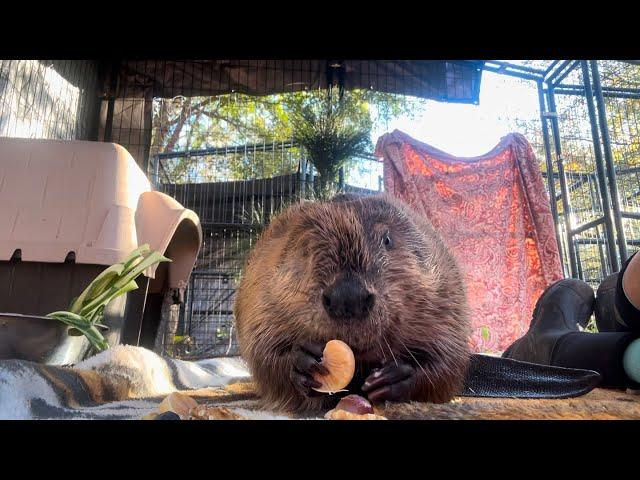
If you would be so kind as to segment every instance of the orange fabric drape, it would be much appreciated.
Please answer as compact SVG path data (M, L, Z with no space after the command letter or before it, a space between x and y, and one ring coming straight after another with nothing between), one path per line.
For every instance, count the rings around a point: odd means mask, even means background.
M397 130L378 139L376 154L384 159L384 183L386 191L401 199L429 218L453 251L464 273L474 329L471 347L478 352L501 352L528 329L535 303L545 287L563 277L549 200L535 155L528 141L520 134L509 134L490 152L480 157L468 158L455 157L414 139Z

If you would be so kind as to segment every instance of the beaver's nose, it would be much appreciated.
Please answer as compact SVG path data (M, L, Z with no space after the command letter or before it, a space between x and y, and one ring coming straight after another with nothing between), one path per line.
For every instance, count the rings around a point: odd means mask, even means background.
M375 296L365 288L365 287L358 279L351 277L344 277L339 279L324 290L322 299L324 307L329 316L335 319L353 319L364 318L372 308L375 302Z

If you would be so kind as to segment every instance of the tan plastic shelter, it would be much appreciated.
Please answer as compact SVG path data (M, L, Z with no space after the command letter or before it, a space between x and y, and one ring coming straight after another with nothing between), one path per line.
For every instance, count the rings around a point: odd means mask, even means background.
M186 283L194 265L202 239L202 232L198 216L167 195L153 191L147 178L131 156L123 147L112 143L2 138L0 142L0 254L0 260L9 260L17 249L21 250L21 261L42 262L64 262L70 252L75 253L75 262L81 264L110 265L122 260L137 246L147 243L154 249L165 252L176 235L178 241L172 247L176 255L169 267L169 287L178 289ZM153 279L156 266L144 273Z
M126 149L116 143L0 138L0 268L0 311L37 315L43 315L55 309L66 309L66 304L54 297L59 294L67 302L104 267L123 260L133 249L145 243L169 257L173 262L148 269L144 276L149 279L148 292L158 294L181 292L186 286L202 242L202 231L198 216L167 195L153 190L146 176ZM77 268L92 265L90 273L85 267L79 281L77 272L61 274L60 267L71 263ZM16 270L16 261L32 271L24 275ZM129 306L122 306L123 316Z

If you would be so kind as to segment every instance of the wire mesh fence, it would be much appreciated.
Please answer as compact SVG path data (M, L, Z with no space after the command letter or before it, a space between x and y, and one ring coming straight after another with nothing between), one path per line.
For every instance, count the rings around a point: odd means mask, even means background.
M262 229L273 215L290 203L309 196L314 187L315 172L302 150L293 142L293 125L287 119L287 113L297 108L305 95L325 95L324 90L252 96L241 92L214 96L182 96L153 99L149 169L159 188L199 214L203 225L204 244L188 289L179 328L172 348L176 355L192 358L236 353L232 311L235 292L246 256ZM592 128L580 65L576 61L575 66L555 80L566 86L544 101L556 117L558 134L550 137L550 152L546 151L538 110L527 116L504 105L496 105L501 121L509 130L522 132L532 144L544 176L552 176L557 214L556 225L565 274L579 277L596 287L612 269L610 238L606 233L603 191L607 189L597 172ZM365 115L367 120L374 116L372 137L391 128L388 112L399 111L416 116L430 106L429 102L400 94L346 93L356 96L353 105L369 104L375 107ZM607 114L616 125L611 141L625 144L619 149L627 159L633 156L635 106L610 95L607 99ZM383 189L382 164L370 155L352 159L345 171L343 182L366 193ZM630 213L624 220L630 246L636 243L634 230L640 221L634 217L635 206L631 191L638 172L622 168L618 175L624 184L620 188L630 199L623 203ZM506 89L516 89L532 104L538 104L538 84L530 80L486 72ZM551 68L553 62L541 62L535 69ZM583 89L570 95L568 85ZM553 150L558 154L563 167L561 172ZM545 157L552 153L551 172ZM569 265L571 257L575 260L575 272ZM603 85L610 79L603 72ZM633 160L625 166L633 169ZM615 168L624 166L619 160Z
M165 349L180 358L237 354L232 315L234 296L246 256L269 219L287 205L314 194L318 177L306 152L294 141L295 115L309 98L324 99L330 85L339 85L351 124L372 129L369 150L350 157L339 180L349 190L367 193L383 190L383 164L370 154L378 135L394 128L396 118L403 117L407 125L438 101L478 103L470 100L479 89L476 66L457 63L337 61L268 61L119 61L110 69L101 62L87 61L0 60L0 136L111 141L124 145L147 172L156 187L199 215L205 239L182 305L178 330ZM497 99L494 110L504 128L525 134L536 154L557 214L555 220L565 274L581 278L594 286L619 267L618 258L640 249L640 66L634 62L598 61L599 75L589 66L586 85L582 61L498 62L484 72L483 82L498 82L494 88L518 92L521 105L534 106L525 114L510 106L509 98ZM601 81L603 112L589 89L595 90L597 78ZM443 83L428 81L430 75L443 70ZM429 99L417 98L426 91Z
M185 295L185 302L174 338L166 339L162 350L180 358L198 358L238 354L233 325L233 308L235 293L246 258L258 236L273 216L292 203L312 196L317 179L313 167L306 162L300 148L290 142L281 142L231 146L158 154L151 160L152 178L157 189L171 196L199 215L203 231L203 243ZM353 160L345 172L345 190L371 194L382 187L380 161L372 156Z
M640 113L639 66L617 61L583 62L576 61L558 85L547 95L553 112L557 117L557 134L553 138L552 145L564 170L564 188L558 181L557 190L561 194L557 197L558 221L565 258L574 257L575 271L573 275L586 281L595 287L608 275L619 269L622 261L638 248L638 200L634 195L639 185L636 167L638 160L638 129L637 117ZM598 105L598 93L595 88L599 80L601 84L602 105ZM624 241L619 240L622 229Z
M616 192L619 205L626 246L626 256L628 257L640 248L640 126L640 66L623 62L603 61L599 63L602 88L612 90L604 95L607 118L606 126L610 137L610 145L615 172L615 181L612 185L612 192Z
M197 213L202 224L204 241L185 296L185 302L175 339L167 339L163 349L183 358L237 354L232 313L235 293L246 257L260 233L274 215L293 202L314 197L317 190L319 174L303 149L294 141L295 119L307 106L326 100L327 90L317 89L257 96L239 92L214 96L154 98L149 169L150 176L157 188ZM349 110L349 123L360 125L387 118L389 110L408 111L414 100L391 94L382 94L376 91L341 92L341 101ZM362 152L349 157L337 181L343 190L366 194L383 190L382 163L370 153ZM370 105L378 107L374 114L363 108ZM373 151L373 137L369 143L369 151Z
M597 177L594 155L594 147L585 96L555 94L554 98L555 110L558 119L559 139L554 138L552 144L562 162L565 180L564 194L562 185L559 178L556 191L560 193L557 205L564 255L568 259L572 254L567 242L572 242L572 250L576 260L577 269L576 276L596 287L610 271L606 237L603 232L604 227L602 223L590 229L585 230L574 236L568 235L579 227L603 218L603 205L601 194L603 186Z
M26 60L0 60L0 137L56 139L61 140L87 140L96 139L99 90L99 64L93 61Z

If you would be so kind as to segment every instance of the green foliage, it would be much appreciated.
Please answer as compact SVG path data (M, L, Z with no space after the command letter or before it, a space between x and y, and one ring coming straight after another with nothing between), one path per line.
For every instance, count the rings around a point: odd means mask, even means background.
M212 147L292 141L299 120L322 113L322 106L331 96L331 105L341 104L336 118L351 129L371 132L374 125L384 123L399 116L411 118L420 114L425 104L423 100L411 97L360 89L345 91L340 102L335 102L335 91L331 94L326 90L301 91L258 97L235 93L213 97L179 97L172 99L155 99L153 108L151 156L163 152L190 150ZM198 181L211 181L242 180L250 178L266 178L295 172L300 157L304 152L298 149L291 149L285 156L280 152L263 151L259 148L254 152L231 152L223 156L193 159L185 158L163 161L163 175L173 182Z
M363 155L372 149L370 134L372 123L365 104L356 104L347 101L343 103L334 89L329 91L325 97L309 96L301 102L293 115L294 125L293 138L296 143L303 147L307 154L308 158L319 172L322 192L335 179L339 170L349 158L359 155Z
M85 335L93 347L99 351L109 348L108 344L98 328L107 328L101 324L106 306L113 300L139 287L135 280L144 270L158 263L171 261L158 252L150 250L150 245L146 244L134 250L123 262L112 265L99 274L71 304L68 311L57 311L46 315L70 326L69 335Z

